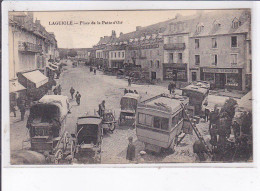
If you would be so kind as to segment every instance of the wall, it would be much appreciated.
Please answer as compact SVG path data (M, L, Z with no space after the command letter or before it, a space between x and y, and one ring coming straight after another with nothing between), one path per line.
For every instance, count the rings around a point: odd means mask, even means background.
M189 50L190 48L189 54L190 62L189 60L190 67L189 65L190 68L203 67L215 67L222 68L241 67L245 68L246 60L246 38L245 34L239 34L235 35L229 34L228 35L224 35L201 37L195 38L193 37L189 39ZM231 36L237 36L237 42L238 46L236 48L232 48L231 45ZM232 53L237 54L237 63L236 67L231 65L232 59L231 54L234 54ZM216 38L217 40L217 48L212 48L212 38ZM213 58L212 58L214 54L218 55L217 57L218 61L216 66L212 64L213 62ZM200 63L199 65L195 65L195 55L200 55ZM199 39L199 44L200 44L198 49L195 49L195 39ZM200 72L197 71L197 78L199 81L200 77ZM243 82L242 86L244 86L244 76L243 78ZM191 80L191 71L190 73L190 82Z

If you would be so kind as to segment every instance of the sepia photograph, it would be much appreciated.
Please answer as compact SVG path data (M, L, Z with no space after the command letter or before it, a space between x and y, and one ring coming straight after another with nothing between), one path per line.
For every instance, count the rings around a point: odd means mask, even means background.
M24 12L8 11L8 38L10 142L10 165L57 165L122 164L223 163L253 163L252 67L251 34L251 9L174 9L168 10L58 11L30 11Z

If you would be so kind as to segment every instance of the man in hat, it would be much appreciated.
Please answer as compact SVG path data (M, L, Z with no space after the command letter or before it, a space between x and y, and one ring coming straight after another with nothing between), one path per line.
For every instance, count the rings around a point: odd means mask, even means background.
M99 109L98 114L99 112L100 117L103 117L105 112L105 101L104 99L100 105L99 103Z
M70 90L70 91L71 96L72 100L75 92L75 90L72 86Z
M130 161L134 161L135 157L135 146L133 144L133 137L130 137L128 138L129 142L126 155L126 159Z
M76 96L75 94L76 101L79 107L80 103L81 95L77 90Z

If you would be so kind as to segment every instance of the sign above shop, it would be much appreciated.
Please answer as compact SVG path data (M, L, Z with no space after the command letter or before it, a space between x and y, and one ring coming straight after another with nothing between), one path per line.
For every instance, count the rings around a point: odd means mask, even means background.
M239 73L239 70L237 69L233 69L225 68L227 69L215 68L203 68L203 72L208 73Z

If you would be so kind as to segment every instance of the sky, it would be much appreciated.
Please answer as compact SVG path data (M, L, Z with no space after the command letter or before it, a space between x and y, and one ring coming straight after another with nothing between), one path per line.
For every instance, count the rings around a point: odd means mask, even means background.
M58 43L58 48L90 48L94 45L98 43L100 37L107 36L111 36L112 30L116 31L117 36L119 36L120 32L126 33L131 32L136 30L136 26L146 26L174 18L176 14L180 14L184 16L196 14L196 10L168 10L166 11L72 11L50 12L34 12L34 19L38 19L48 32L54 32ZM67 25L55 25L52 23L58 21L65 21L70 22L77 23L79 24ZM114 24L102 24L102 21L108 22L112 22ZM84 25L80 25L80 21L84 21L85 23ZM120 24L114 22L118 20ZM97 22L101 22L101 24L97 24ZM91 24L86 24L88 21ZM92 21L96 23L94 25Z

